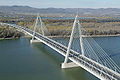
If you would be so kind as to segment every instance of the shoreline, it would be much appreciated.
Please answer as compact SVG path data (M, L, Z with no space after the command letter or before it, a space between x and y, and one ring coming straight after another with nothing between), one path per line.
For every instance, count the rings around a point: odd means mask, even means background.
M18 37L12 38L14 37L8 38L0 38L0 40L7 40L14 39L25 38L30 38L32 36L20 36L22 37Z
M115 37L120 36L120 34L116 34L118 35L90 35L90 36L91 37L95 37L93 38L98 37ZM89 36L85 35L82 36L85 37L89 37Z
M0 38L0 40L6 40L15 39L19 39L17 37L15 38Z
M98 37L113 37L120 36L120 34L116 34L118 35L82 35L82 37L87 37L85 38L90 37L95 37L93 38ZM63 37L64 39L64 36L49 36L47 37L52 38L62 38ZM66 37L71 37L69 36L65 36Z
M120 34L116 34L118 35L91 35L89 36L95 38L100 37L115 37L120 36ZM8 40L12 39L25 38L30 38L32 36L23 36L14 38L13 37L9 38L0 38L0 40ZM50 38L61 38L70 37L68 36L64 36L66 37L60 36L47 36ZM82 36L88 38L90 37L86 35L85 35Z

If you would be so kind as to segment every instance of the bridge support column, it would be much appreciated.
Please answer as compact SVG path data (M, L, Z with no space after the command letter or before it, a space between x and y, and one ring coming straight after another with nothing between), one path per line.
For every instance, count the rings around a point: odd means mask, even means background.
M74 67L78 66L77 65L72 63L67 63L68 59L69 59L69 55L71 47L72 41L73 41L74 33L75 35L77 28L79 32L78 37L80 37L80 43L82 56L84 56L84 48L82 38L81 26L78 19L78 14L75 18L74 24L73 25L72 32L70 38L69 45L68 43L67 53L66 54L64 63L62 63L62 67L61 68Z
M42 21L38 13L37 17L36 22L34 29L33 35L31 41L30 39L30 43L42 42L38 40L35 40L35 34L37 33L35 33L38 27L38 25L39 21L40 21L42 32L42 33L44 37L44 32L42 24Z
M73 36L76 24L77 20L77 16L76 16L73 26L71 36L70 35L70 40L68 45L67 52L65 57L64 64L63 62L61 68L65 68L69 67L69 68L77 65L74 64L73 66L73 63L67 63L69 56L70 51L72 42L73 40Z

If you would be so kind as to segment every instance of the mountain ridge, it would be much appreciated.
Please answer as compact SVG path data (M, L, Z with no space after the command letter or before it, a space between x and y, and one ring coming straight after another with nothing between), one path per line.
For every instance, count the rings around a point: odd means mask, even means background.
M118 15L119 17L120 13L120 8L96 8L98 9L91 8L51 8L53 7L47 8L36 8L28 6L19 6L16 5L12 6L0 6L0 12L3 13L34 13L49 14L76 14L79 9L79 14L82 15Z

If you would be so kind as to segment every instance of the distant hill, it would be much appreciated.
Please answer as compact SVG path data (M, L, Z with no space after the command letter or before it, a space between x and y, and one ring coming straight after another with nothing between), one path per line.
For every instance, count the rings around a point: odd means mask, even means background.
M49 14L76 14L78 9L78 8L35 8L27 6L0 6L0 13L34 13ZM97 9L87 8L79 8L79 13L81 15L90 15L95 16L93 15L100 16L106 15L109 16L117 16L115 15L119 16L120 14L120 8L101 8Z

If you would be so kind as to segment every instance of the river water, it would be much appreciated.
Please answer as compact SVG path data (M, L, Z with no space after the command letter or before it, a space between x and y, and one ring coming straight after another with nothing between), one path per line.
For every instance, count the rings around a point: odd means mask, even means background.
M91 74L79 67L77 68L65 69L61 69L61 64L64 60L64 57L59 54L47 46L41 43L34 44L30 44L30 39L26 38L19 38L21 39L4 40L0 40L0 80L99 80ZM102 41L103 46L102 46L107 53L111 54L111 58L120 66L120 37L108 37L104 38L96 38L96 39L100 44Z

